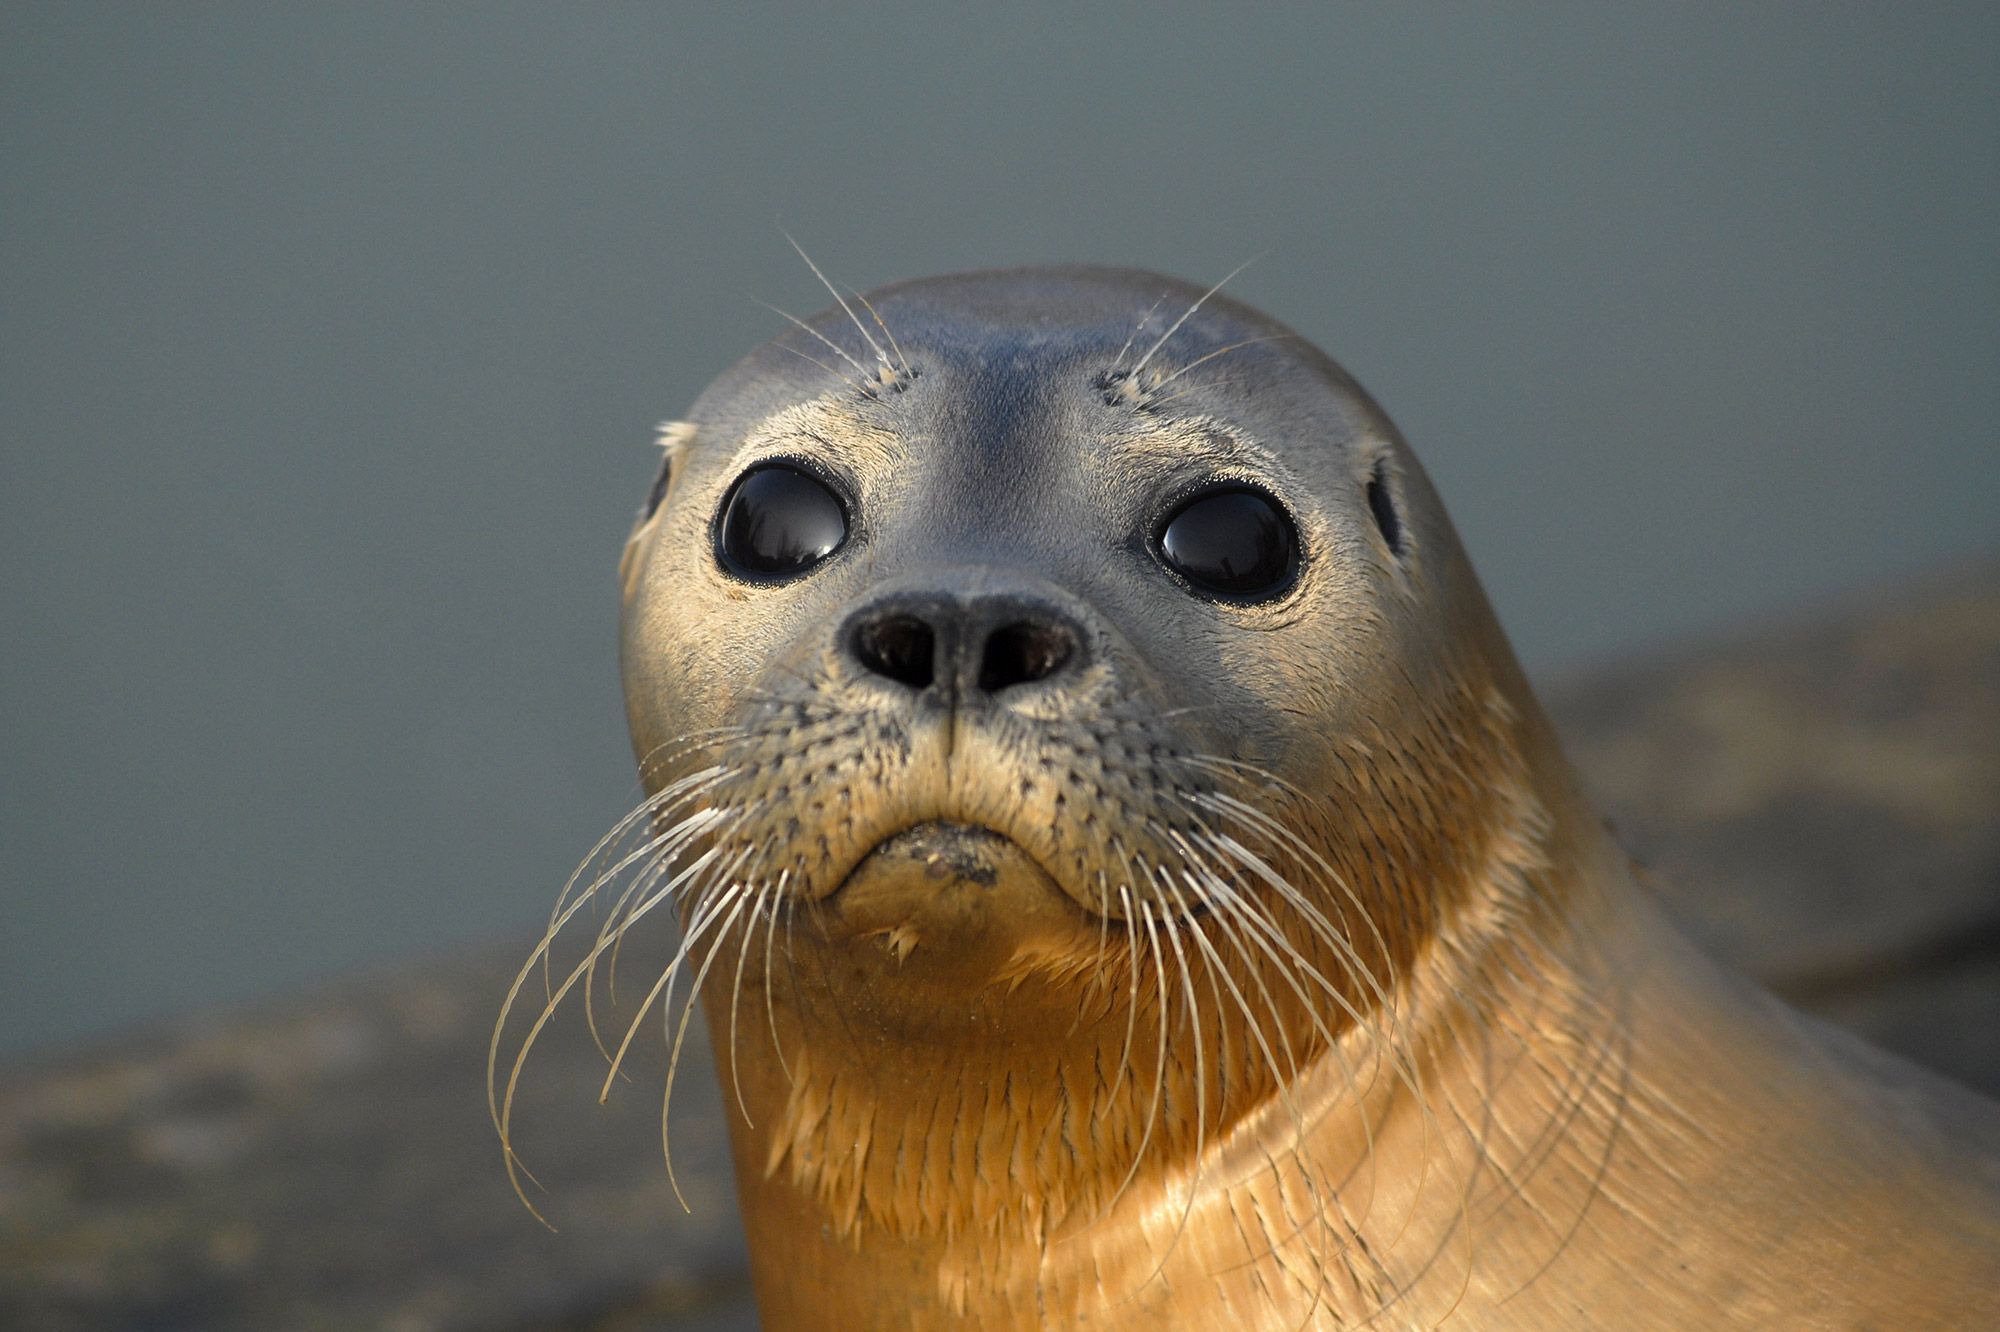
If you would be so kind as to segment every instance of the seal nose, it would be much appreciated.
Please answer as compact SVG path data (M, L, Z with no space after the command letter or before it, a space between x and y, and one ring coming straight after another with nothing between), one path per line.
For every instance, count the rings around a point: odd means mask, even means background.
M1009 689L1054 678L1081 664L1083 635L1075 621L1051 605L1016 596L983 596L966 599L903 597L865 607L854 616L843 639L847 653L869 673L920 693L939 689L991 696Z

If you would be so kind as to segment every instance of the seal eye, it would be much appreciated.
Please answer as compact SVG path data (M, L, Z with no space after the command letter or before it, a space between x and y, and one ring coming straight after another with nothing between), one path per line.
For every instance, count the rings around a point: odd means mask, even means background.
M798 576L827 558L843 544L847 534L847 515L842 501L827 485L799 467L774 462L752 468L735 482L722 505L716 542L722 562L731 572L757 580L774 580Z
M1297 563L1297 538L1290 520L1280 505L1266 493L1244 487L1234 486L1207 491L1183 503L1162 525L1156 541L1158 556L1167 566L1203 590L1231 599L1253 600L1267 598L1289 584Z

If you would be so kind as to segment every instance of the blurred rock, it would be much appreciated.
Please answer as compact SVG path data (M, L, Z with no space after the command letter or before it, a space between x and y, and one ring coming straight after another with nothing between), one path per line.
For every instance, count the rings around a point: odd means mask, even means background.
M1676 915L1709 947L1797 1004L1838 1020L1897 1051L2000 1095L2000 1050L1991 1025L1968 1020L2000 1006L1991 982L2000 960L2000 565L1987 565L1889 591L1833 614L1589 674L1543 693L1586 785Z

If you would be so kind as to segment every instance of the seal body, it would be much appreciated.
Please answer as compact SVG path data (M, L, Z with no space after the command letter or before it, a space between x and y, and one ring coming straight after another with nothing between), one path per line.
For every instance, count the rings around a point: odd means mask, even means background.
M761 1311L769 1328L1235 1327L1695 1328L2000 1326L2000 1119L1990 1104L1808 1021L1706 962L1659 917L1575 783L1423 472L1382 411L1329 359L1248 307L1149 273L1064 267L923 279L843 302L743 359L667 431L667 461L625 555L622 666L648 802L635 814L637 879L600 931L600 948L657 903L677 907L685 932L675 969L699 989L733 1115L733 1149Z

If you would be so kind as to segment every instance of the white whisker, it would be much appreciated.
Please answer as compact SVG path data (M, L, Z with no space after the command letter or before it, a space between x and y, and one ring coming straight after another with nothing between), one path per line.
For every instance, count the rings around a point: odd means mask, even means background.
M1195 300L1181 316L1177 318L1131 369L1129 376L1136 377L1146 364L1201 307L1225 285L1253 262L1253 258L1239 265Z
M886 366L891 364L887 355L862 323L839 291L820 269L794 237L780 228L786 239L817 278L833 297L874 352L878 360Z

